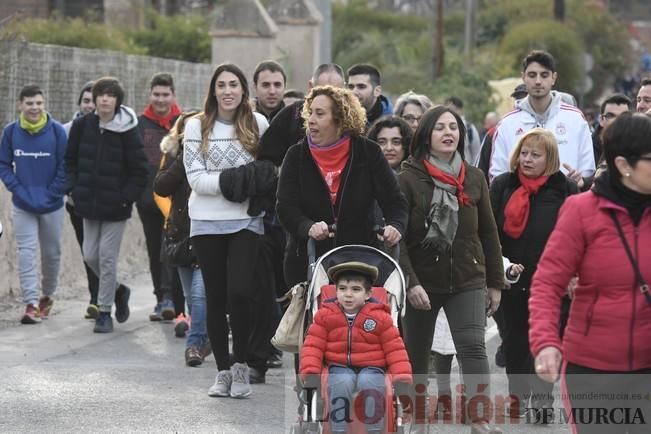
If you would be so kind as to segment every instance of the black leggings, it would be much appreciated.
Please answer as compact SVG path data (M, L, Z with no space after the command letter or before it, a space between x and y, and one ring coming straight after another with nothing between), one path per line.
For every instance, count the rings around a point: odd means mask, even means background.
M236 233L221 235L203 235L192 237L192 242L203 276L206 292L207 316L207 329L218 370L226 370L230 369L228 341L229 326L226 316L228 311L232 331L234 362L246 363L251 326L250 315L250 306L253 295L255 271L259 256L260 236L248 230L242 230Z

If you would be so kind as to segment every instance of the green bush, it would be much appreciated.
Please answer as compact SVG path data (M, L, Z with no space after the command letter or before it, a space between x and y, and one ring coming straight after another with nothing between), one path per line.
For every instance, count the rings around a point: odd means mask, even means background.
M86 22L80 18L70 18L58 19L24 19L13 22L3 30L0 34L4 38L20 36L31 42L85 48L110 50L133 54L143 54L147 51L133 42L121 30L109 28L102 24L91 22Z
M611 86L616 75L629 68L632 56L625 25L607 12L595 2L590 2L583 0L566 0L566 19L562 26L571 29L578 38L583 50L593 56L594 67L590 74L594 84L593 90L584 96L584 105L590 104ZM503 39L523 23L536 21L541 19L551 20L553 16L553 2L546 0L501 0L497 2L490 0L482 0L478 20L478 42L480 51L497 51L495 46L504 44ZM560 76L561 83L570 93L574 91L567 81L568 77L564 71ZM502 57L501 61L508 63L507 69L511 68L511 63L521 60L521 58L509 59ZM504 68L497 68L498 75L505 75ZM564 68L563 61L556 59L559 68ZM542 48L533 41L531 48ZM520 28L520 34L526 34L526 30ZM577 58L569 60L576 63ZM553 53L556 57L561 53ZM582 68L579 73L583 75Z
M476 66L471 69L465 68L462 63L463 35L463 15L451 14L446 17L445 28L446 60L443 77L435 81L432 78L432 32L430 20L425 18L391 13L369 9L364 1L354 0L345 6L340 4L333 5L333 61L346 68L356 63L372 63L380 69L383 77L383 93L394 98L409 90L429 96L434 102L442 103L448 96L455 95L464 100L467 118L475 123L480 123L485 113L494 109L495 104L491 100L491 92L486 79L491 76L489 68Z
M556 83L556 88L568 92L575 93L575 88L583 73L580 61L584 49L580 37L570 28L557 21L549 19L539 19L535 21L525 22L511 28L503 38L500 45L497 65L499 65L498 74L501 78L521 75L521 61L532 49L546 50L554 56L559 77Z
M145 29L130 32L130 35L137 44L145 48L146 54L157 57L177 59L192 62L210 62L211 56L211 38L208 31L209 27L207 22L203 17L196 15L180 15L168 17L152 12L147 14L151 25Z

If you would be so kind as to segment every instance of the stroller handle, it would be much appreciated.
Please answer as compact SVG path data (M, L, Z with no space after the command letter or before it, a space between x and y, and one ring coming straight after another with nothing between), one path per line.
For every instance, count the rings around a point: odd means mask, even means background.
M308 274L307 272L308 281L312 280L314 270L316 263L316 240L308 236L307 246L308 262ZM328 225L328 231L331 233L336 233L337 226L336 223Z
M399 243L398 243L391 247L388 253L396 262L399 262L400 256L400 247ZM384 234L384 227L379 225L375 225L372 230L378 235L383 236Z

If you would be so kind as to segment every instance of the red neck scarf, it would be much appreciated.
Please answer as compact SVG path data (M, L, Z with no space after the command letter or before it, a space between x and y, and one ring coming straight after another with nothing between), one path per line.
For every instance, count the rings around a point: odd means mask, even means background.
M175 103L171 106L170 113L167 115L162 117L156 114L150 104L147 105L143 113L144 116L153 121L158 123L162 127L169 131L172 127L171 123L173 119L182 113L180 107Z
M463 184L465 180L465 165L462 161L458 177L452 176L442 171L433 165L424 158L423 162L428 174L437 180L443 183L456 187L456 196L460 207L470 205L470 199L465 193Z
M344 137L335 144L327 147L309 146L309 150L315 161L320 171L322 176L328 187L331 201L333 205L336 203L337 195L341 179L341 175L347 163L350 151L350 137Z
M512 238L518 239L522 235L529 217L530 209L530 197L536 194L539 190L548 180L550 176L542 176L534 179L525 177L518 169L517 174L521 185L515 190L506 203L504 210L504 222L503 229L506 234Z

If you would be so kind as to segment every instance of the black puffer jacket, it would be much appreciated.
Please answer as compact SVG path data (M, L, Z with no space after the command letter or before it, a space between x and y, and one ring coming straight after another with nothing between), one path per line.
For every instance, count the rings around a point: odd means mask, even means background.
M530 210L529 217L522 235L517 240L504 233L504 209L510 197L521 184L516 173L504 173L495 178L490 187L491 202L497 225L503 253L512 263L518 263L524 265L524 270L517 283L511 285L511 290L528 289L531 284L531 280L548 239L555 225L560 207L568 196L579 192L578 185L559 171L551 176L538 192L530 198Z
M66 192L71 193L76 213L83 218L93 220L118 221L130 218L132 210L132 204L139 199L146 185L148 173L147 162L141 138L137 130L134 112L122 111L125 117L134 116L130 123L124 123L122 127L128 129L115 131L99 128L99 117L94 113L90 113L74 120L70 131L65 159Z
M305 138L305 130L304 121L301 114L303 109L304 101L300 100L295 102L289 106L285 106L272 120L268 128L261 137L257 152L257 159L271 161L277 166L281 165L289 148L300 141Z
M311 154L306 139L289 148L282 165L277 193L277 212L281 223L289 234L285 262L285 275L287 283L291 285L306 280L307 261L306 244L310 227L316 222L323 221L329 224L337 223L337 231L334 238L316 242L318 256L339 245L351 244L378 245L377 238L373 231L373 216L375 200L379 203L387 225L391 225L404 235L407 221L407 202L400 190L394 174L377 144L363 137L352 137L349 158L342 174L336 203L332 205L328 188Z

